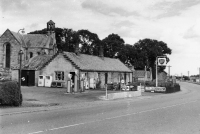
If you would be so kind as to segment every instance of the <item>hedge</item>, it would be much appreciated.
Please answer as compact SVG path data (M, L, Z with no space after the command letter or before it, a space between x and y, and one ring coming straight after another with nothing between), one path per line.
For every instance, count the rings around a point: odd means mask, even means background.
M161 81L158 82L158 87L166 87L166 93L170 93L180 91L180 85L177 83L172 84L174 83L170 81L167 82ZM143 83L145 82L134 82L134 85L139 86L141 83L142 86L145 85L146 87L155 87L156 86L156 82L154 81L146 81L145 84Z
M5 105L16 106L20 106L22 103L22 96L19 86L18 82L14 81L4 81L6 82L1 82L0 85L0 105Z

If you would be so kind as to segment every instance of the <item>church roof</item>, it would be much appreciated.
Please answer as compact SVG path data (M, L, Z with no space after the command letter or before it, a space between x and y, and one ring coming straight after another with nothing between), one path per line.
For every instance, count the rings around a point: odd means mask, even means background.
M32 46L32 48L36 47L43 48L50 48L48 47L52 48L53 44L54 46L53 41L54 39L50 36L48 36L44 34L26 34L22 35L22 34L11 31L11 32L16 39L24 46L22 47L27 47L31 48Z

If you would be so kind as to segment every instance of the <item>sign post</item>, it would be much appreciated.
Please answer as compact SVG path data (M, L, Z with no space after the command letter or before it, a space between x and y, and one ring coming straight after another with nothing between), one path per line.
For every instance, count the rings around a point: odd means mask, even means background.
M158 87L158 66L166 66L167 63L166 56L157 56L156 59L156 87Z
M107 87L107 83L105 86L106 86L106 99L108 99Z
M157 68L158 68L157 56L156 58L156 87L158 87L158 73L157 72L158 72Z

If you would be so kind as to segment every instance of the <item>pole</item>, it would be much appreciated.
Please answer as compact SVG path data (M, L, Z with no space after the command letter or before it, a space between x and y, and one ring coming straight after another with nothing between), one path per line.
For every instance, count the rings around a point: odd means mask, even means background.
M20 60L19 73L19 80L18 78L19 86L19 91L21 91L21 71L22 61L22 57L23 51L21 49L19 52L20 59L18 60ZM20 98L20 92L19 94L19 100Z
M181 82L182 80L182 72L181 74Z
M147 75L146 66L145 67L145 77L144 82L144 86L145 88L145 84L147 79Z
M158 67L157 62L157 56L156 59L156 87L158 87L158 75L157 77L158 73L157 65Z
M106 99L108 99L107 88L107 84L105 85L106 87Z
M21 47L19 53L20 58L19 61L20 59L19 73L19 80L18 78L19 86L19 90L21 93L21 72L22 60L22 56L23 52L22 48L22 44L21 45L20 43ZM18 32L18 34L21 30L23 34L24 32L25 34L24 28L23 29L19 29ZM21 94L19 92L19 100L21 98ZM24 40L22 40L22 43L23 43ZM22 38L23 39L23 35ZM25 43L26 42L24 42L24 43Z
M167 66L168 68L168 75L170 78L170 67L173 67L171 66Z
M200 67L199 69L199 84L200 82Z

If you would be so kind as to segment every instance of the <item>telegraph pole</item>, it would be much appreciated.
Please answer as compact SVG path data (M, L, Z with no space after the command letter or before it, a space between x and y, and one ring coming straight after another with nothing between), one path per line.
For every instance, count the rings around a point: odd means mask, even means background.
M183 77L181 72L181 82L183 78Z
M158 58L156 56L156 87L158 87L158 71L157 73L158 69L157 70L158 64L157 66L158 62L157 64L158 60L157 62Z
M200 67L199 69L199 83L200 81Z

